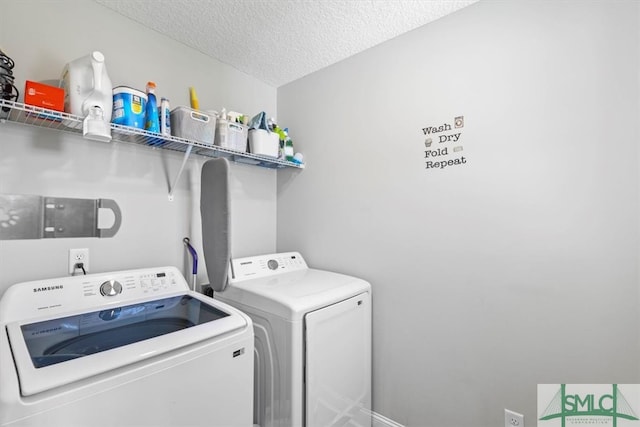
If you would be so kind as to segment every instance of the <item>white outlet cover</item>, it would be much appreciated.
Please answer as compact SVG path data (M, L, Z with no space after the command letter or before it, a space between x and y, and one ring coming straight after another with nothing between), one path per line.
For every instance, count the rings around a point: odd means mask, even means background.
M79 249L69 249L68 270L70 275L78 274L82 274L82 269L76 269L75 266L78 263L83 263L85 273L89 272L89 248L83 248Z

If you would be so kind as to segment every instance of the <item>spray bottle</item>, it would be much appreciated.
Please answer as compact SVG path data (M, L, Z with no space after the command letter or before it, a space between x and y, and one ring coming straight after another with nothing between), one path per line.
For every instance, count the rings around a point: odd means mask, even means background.
M147 96L147 101L145 115L145 130L156 133L160 133L159 119L158 110L158 106L156 97L154 92L155 92L156 85L153 81L149 81L146 86Z

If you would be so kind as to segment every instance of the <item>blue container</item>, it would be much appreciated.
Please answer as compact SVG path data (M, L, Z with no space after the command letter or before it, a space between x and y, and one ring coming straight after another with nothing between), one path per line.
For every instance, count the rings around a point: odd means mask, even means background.
M145 125L145 112L147 101L147 96L144 92L125 86L119 86L113 89L113 107L112 122L121 125L144 129Z

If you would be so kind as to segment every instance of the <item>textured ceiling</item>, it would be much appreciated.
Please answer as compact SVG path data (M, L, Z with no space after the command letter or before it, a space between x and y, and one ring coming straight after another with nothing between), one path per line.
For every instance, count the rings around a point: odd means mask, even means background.
M283 85L425 24L473 3L478 0L234 0L94 0L101 4L148 27L275 87Z

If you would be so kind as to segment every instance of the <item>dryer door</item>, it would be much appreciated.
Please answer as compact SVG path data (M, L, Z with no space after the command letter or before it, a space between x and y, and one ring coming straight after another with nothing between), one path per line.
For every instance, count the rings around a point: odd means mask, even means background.
M305 353L306 397L306 427L349 426L371 427L371 295L367 292L319 310L308 313L305 317L305 335L306 349Z

